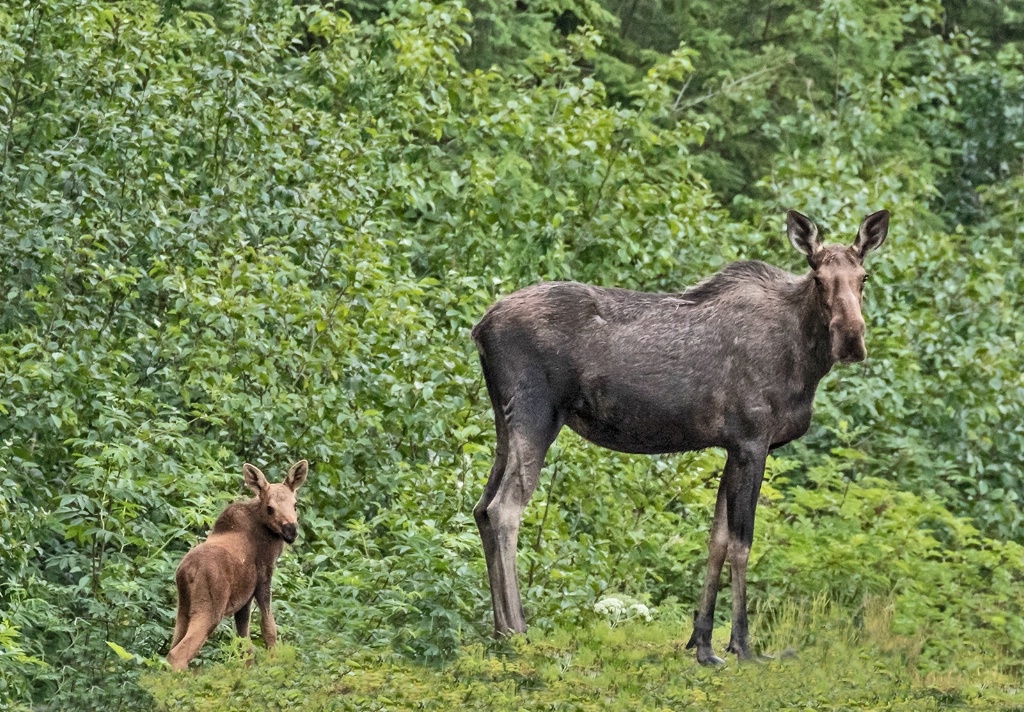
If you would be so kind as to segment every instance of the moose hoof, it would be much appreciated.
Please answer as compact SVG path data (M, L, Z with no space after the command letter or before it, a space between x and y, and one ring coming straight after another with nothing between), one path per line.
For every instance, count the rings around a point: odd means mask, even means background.
M736 655L737 661L744 664L749 663L759 663L763 662L760 656L751 652L747 649L738 649L731 645L726 650L727 653L731 653Z
M780 658L793 657L792 651L786 651L777 655L762 653L753 653L749 652L741 654L737 652L737 658L740 663L747 664L754 664L758 665L765 664Z
M734 640L730 640L730 642L726 649L726 653L735 654L738 660L742 662L747 662L756 659L757 655L750 650L749 645L745 644L739 644Z
M725 664L725 661L721 658L714 654L713 650L702 651L698 650L697 657L698 663L705 666L714 667L720 666Z
M179 659L172 659L169 655L166 660L172 671L177 672L183 672L188 670L188 661L183 661Z

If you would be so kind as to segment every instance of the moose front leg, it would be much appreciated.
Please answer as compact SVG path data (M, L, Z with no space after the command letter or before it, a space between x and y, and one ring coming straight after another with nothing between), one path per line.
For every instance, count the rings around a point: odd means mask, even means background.
M748 447L730 449L717 497L715 514L710 534L708 566L699 608L694 617L694 630L686 648L697 647L697 661L706 665L717 665L725 662L715 654L711 643L715 608L724 562L728 555L732 569L733 614L732 634L727 651L736 653L740 659L749 658L746 603L746 567L753 535L754 514L764 470L767 448Z
M728 454L731 462L735 456L741 477L727 489L728 531L728 549L732 578L732 629L727 652L735 653L740 660L753 659L749 646L746 582L746 571L753 538L756 508L763 478L768 449L751 448Z
M241 638L248 638L250 634L251 604L253 599L249 599L234 615L234 619L237 636Z
M271 608L271 595L270 580L269 578L264 582L259 582L256 587L255 598L261 615L260 620L260 628L262 637L267 648L271 649L276 643L277 634L276 625Z
M726 556L729 542L725 474L718 491L715 513L709 539L709 560L699 608L694 617L694 629L686 648L697 647L697 661L704 665L719 665L725 662L715 654L711 643L717 594L719 590L721 572Z

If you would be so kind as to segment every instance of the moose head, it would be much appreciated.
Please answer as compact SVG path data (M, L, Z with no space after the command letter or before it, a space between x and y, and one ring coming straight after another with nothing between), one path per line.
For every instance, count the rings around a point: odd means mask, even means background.
M809 218L792 209L787 216L787 229L789 240L797 250L805 254L812 271L814 286L829 320L829 331L831 342L831 355L834 361L848 363L861 361L866 357L865 324L861 309L862 293L867 274L863 267L864 257L883 243L887 235L890 213L884 210L869 215L862 223L852 246L824 245L818 240L818 228Z
M297 534L296 493L308 475L308 462L304 459L291 466L283 483L270 484L260 470L255 466L248 463L244 463L243 470L246 485L255 492L259 500L258 516L264 527L290 544L295 541Z

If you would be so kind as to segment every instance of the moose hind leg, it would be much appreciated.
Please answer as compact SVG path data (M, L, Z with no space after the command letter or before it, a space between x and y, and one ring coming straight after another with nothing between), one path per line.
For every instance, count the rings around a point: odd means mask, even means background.
M186 670L190 661L194 658L218 624L219 618L206 614L197 614L192 616L188 625L188 629L184 636L168 653L167 660L173 670L180 671Z
M189 626L189 614L187 597L179 594L179 601L177 610L175 626L170 647L172 649L183 639Z
M513 436L513 443L505 474L493 498L486 508L489 525L492 529L495 549L493 560L493 572L490 577L495 619L496 634L521 633L526 632L526 622L519 589L516 558L521 516L537 485L548 443L531 441Z
M496 624L498 619L497 610L503 603L499 593L501 586L497 561L497 544L493 527L487 512L488 507L492 501L504 476L508 460L508 437L502 418L497 429L497 444L495 460L483 494L474 508L474 516L481 539L488 571L489 585Z
M188 630L190 618L191 596L189 585L187 584L185 572L180 568L175 574L175 581L178 594L178 602L176 616L175 626L170 647L172 650L182 639Z
M524 385L504 405L501 410L507 432L505 467L500 471L495 467L484 496L491 492L490 500L478 507L478 523L484 519L481 531L485 548L490 544L494 548L487 561L494 613L495 634L525 633L526 624L517 577L516 555L520 518L538 483L546 452L560 430L560 423L545 386L530 388ZM499 448L499 461L503 451Z

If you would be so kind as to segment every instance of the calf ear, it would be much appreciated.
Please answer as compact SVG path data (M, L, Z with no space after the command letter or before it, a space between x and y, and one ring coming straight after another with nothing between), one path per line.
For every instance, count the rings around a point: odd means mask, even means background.
M818 239L818 230L813 221L795 210L790 210L787 214L787 235L792 245L807 257L809 263L812 267L816 267L817 263L816 255L822 250L822 246Z
M866 217L860 227L853 248L858 255L862 262L867 253L877 248L883 243L887 235L890 215L888 210L881 210Z
M256 467L246 462L243 466L243 473L246 485L256 493L261 494L269 485L263 473Z
M287 487L294 492L303 484L307 477L308 471L308 462L304 459L294 464L290 469L284 482Z

